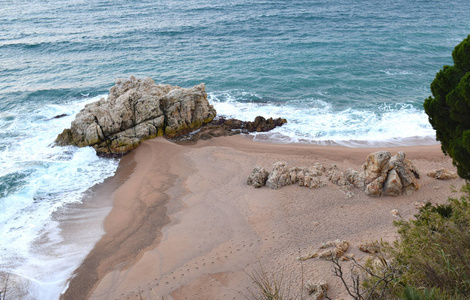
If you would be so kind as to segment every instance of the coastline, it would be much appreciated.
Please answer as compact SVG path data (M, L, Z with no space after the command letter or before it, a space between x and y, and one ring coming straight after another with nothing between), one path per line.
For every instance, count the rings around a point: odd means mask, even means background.
M450 194L451 184L458 188L463 184L463 180L438 181L426 176L427 172L442 167L454 170L450 159L441 152L440 145L375 148L349 148L338 146L321 146L297 144L276 144L255 142L243 135L200 141L194 145L178 145L160 138L145 141L134 151L122 159L118 170L126 179L113 193L114 205L104 223L105 233L74 274L62 299L128 299L133 297L147 299L226 299L237 299L249 294L248 287L254 287L248 275L262 266L267 272L288 274L293 286L300 286L301 280L325 280L330 284L331 296L344 296L338 290L339 282L332 277L330 262L311 259L301 264L295 257L314 250L323 242L337 239L348 240L352 246L348 252L364 257L358 250L357 243L378 239L393 240L396 236L391 209L397 209L403 218L408 219L417 212L414 203L418 201L443 202ZM308 166L318 162L326 166L336 164L342 172L349 168L359 170L369 153L380 149L392 152L404 151L421 172L420 189L409 196L370 198L358 189L350 200L337 186L328 182L327 186L317 189L289 185L276 191L266 188L256 189L246 185L246 179L256 165L270 170L275 161L286 161L289 167Z

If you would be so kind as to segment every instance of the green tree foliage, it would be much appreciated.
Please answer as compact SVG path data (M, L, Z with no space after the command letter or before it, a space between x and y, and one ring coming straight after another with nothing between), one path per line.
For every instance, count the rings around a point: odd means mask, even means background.
M426 99L424 103L424 108L429 117L429 121L436 131L437 140L441 142L441 146L444 153L452 157L454 165L456 165L460 176L465 179L470 179L470 35L456 46L452 54L454 66L445 66L437 74L431 85L432 96Z

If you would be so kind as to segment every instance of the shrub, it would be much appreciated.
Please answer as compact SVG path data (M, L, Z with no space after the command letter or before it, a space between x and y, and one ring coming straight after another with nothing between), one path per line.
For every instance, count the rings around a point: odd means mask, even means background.
M467 299L470 292L470 187L466 186L461 190L466 194L459 199L450 198L448 204L442 205L427 205L420 210L415 219L396 222L400 237L388 251L390 256L395 260L397 264L403 266L401 275L395 293L403 293L406 286L430 291L434 288L434 293L443 293L453 297L450 299Z
M370 299L444 300L470 299L470 185L462 187L463 196L459 199L449 198L448 204L436 205L427 204L412 220L395 222L400 237L391 245L387 243L381 243L381 252L375 255L375 260L369 260L362 266L354 261L350 274L352 280L348 283L338 261L333 262L336 276L340 277L347 292L352 298L361 300Z
M404 290L401 297L402 300L451 300L455 298L451 297L445 293L440 291L439 289L435 288L428 289L424 288L419 289L414 287L407 286Z
M402 220L394 223L399 234L399 238L392 244L381 242L381 251L375 255L375 259L369 260L361 265L353 258L349 272L345 272L338 258L332 258L333 274L341 279L346 292L354 299L361 300L392 299L419 300L449 300L470 299L470 185L465 185L462 189L462 195L459 199L449 198L447 204L426 204L414 218L408 221ZM250 276L258 288L256 292L251 294L253 299L267 299L278 300L296 298L289 296L290 289L285 287L283 280L277 278L272 274L268 274L263 270ZM326 294L325 299L331 299Z

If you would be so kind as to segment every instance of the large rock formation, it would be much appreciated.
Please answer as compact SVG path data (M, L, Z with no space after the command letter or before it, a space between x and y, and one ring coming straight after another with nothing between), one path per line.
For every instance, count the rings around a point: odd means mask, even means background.
M190 88L182 88L175 86L156 84L151 78L137 79L131 76L130 79L118 79L115 86L111 88L107 99L103 98L96 102L89 104L77 114L76 118L72 123L70 129L66 129L57 137L55 144L60 145L92 146L98 154L112 156L125 154L135 148L143 140L160 136L165 136L169 138L184 134L199 128L204 124L210 122L216 115L216 111L208 102L204 83Z

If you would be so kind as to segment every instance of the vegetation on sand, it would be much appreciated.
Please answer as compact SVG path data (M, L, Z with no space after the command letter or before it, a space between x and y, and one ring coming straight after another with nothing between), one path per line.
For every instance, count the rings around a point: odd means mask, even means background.
M362 266L354 262L351 275L353 289L343 282L349 294L355 299L414 299L418 300L447 299L470 299L470 186L466 185L461 189L464 194L460 199L449 198L448 204L427 204L412 220L394 222L400 237L391 245L383 242L381 252L377 254L375 258ZM355 272L354 268L359 268L363 272ZM334 270L338 268L337 261Z
M363 300L390 299L423 300L449 300L470 299L470 185L465 185L462 189L462 195L459 199L449 198L447 204L426 204L413 219L394 222L400 237L392 244L380 243L382 249L362 265L354 259L349 263L350 271L345 270L339 258L332 258L333 275L339 277L343 284L344 290L352 299ZM291 291L298 291L287 282L263 270L250 276L256 288L250 294L249 299L270 299L274 300L291 299L304 299L301 292L293 297ZM324 299L331 299L325 291Z

